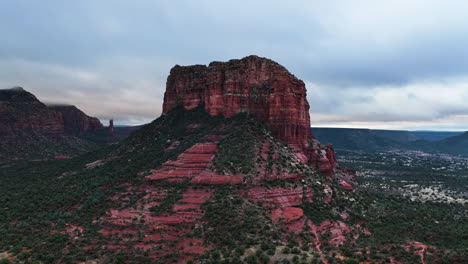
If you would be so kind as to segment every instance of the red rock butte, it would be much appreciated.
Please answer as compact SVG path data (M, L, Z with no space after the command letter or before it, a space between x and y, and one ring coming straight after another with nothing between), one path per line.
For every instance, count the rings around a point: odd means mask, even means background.
M304 82L295 77L283 66L269 59L256 56L249 56L242 59L236 59L225 62L213 62L208 65L181 66L177 65L171 69L167 82L163 108L164 113L181 104L187 110L193 109L200 105L204 105L205 110L211 115L221 115L228 118L240 112L246 112L267 123L270 127L274 136L292 146L305 151L308 145L308 139L312 138L310 126L309 107L306 97L306 90Z

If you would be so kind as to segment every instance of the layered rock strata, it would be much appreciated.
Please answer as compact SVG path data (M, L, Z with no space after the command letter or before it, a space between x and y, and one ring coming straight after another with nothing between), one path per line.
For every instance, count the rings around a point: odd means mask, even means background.
M90 117L74 106L47 106L39 100L32 94L19 87L9 89L0 89L0 136L16 137L25 134L29 134L33 133L53 137L68 135L77 135L83 133L99 130L104 127L96 117Z
M331 145L321 146L313 143L310 127L309 104L306 97L306 90L304 82L295 77L284 67L272 60L255 56L249 56L242 59L236 59L225 62L213 62L208 65L181 66L177 65L171 69L170 74L167 81L163 107L163 112L165 113L177 106L183 106L187 111L202 105L208 113L214 116L221 115L227 118L241 112L246 112L267 123L275 137L304 153L309 163L327 175L331 175L336 167L336 158Z
M168 78L163 107L163 113L179 105L189 110L201 105L212 115L221 115L225 117L230 117L240 112L247 112L264 121L268 124L277 138L289 144L302 149L307 145L307 141L311 136L310 128L309 107L306 97L306 89L304 83L289 72L286 68L271 60L255 56L249 56L239 60L231 60L227 62L213 62L208 65L178 66L173 67Z

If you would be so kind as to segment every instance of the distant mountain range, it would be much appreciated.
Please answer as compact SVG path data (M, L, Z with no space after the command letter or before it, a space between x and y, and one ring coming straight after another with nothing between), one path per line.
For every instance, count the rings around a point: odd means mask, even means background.
M344 128L312 128L312 132L315 138L322 142L332 142L336 149L356 150L369 152L394 149L411 150L420 150L430 152L437 152L458 155L468 155L468 132L428 131L385 130L360 129Z
M458 132L450 131L412 131L409 133L411 133L421 140L434 141L439 141L444 139L462 134L464 133L459 131Z

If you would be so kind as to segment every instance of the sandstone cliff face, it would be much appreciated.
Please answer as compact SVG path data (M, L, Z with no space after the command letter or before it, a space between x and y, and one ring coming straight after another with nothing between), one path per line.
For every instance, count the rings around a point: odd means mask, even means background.
M200 105L204 105L205 110L212 115L221 115L225 117L230 117L240 112L247 112L264 121L269 125L275 137L295 148L304 152L311 163L327 174L331 174L336 166L336 161L332 146L320 150L320 145L311 144L312 137L310 128L309 105L306 98L306 90L304 82L298 79L284 67L271 60L255 56L249 56L239 60L231 60L227 62L213 62L208 65L178 66L173 67L167 80L163 109L164 113L181 104L187 111Z
M76 107L72 105L56 105L52 106L48 108L62 114L65 133L71 135L78 135L82 133L96 130L103 129L103 125L97 118L89 116Z
M306 146L308 139L311 138L310 128L309 105L306 99L306 89L304 83L289 72L286 68L271 60L254 56L250 56L239 60L231 60L227 62L213 62L206 66L202 65L186 66L176 66L172 68L168 78L163 107L163 113L178 105L182 105L186 110L191 109L203 104L206 110L212 115L222 115L228 118L240 112L247 112L268 123L276 137L293 146L303 150Z
M65 130L61 113L50 110L33 95L19 87L16 88L0 90L0 135L5 136L15 136L18 130L25 132L34 132L49 136L56 136L63 135Z
M5 136L14 137L20 133L34 133L54 137L66 135L74 135L104 128L97 118L90 117L74 106L66 106L48 107L40 101L32 94L19 87L9 89L4 89L0 90L0 136Z

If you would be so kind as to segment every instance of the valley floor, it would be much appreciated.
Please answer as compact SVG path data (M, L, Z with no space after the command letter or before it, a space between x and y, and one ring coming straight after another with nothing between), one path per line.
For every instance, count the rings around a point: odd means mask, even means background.
M343 166L355 168L358 172L359 189L368 195L369 199L374 199L375 208L369 212L369 217L376 219L368 228L373 231L374 239L386 243L400 243L406 240L412 240L437 247L441 251L450 249L454 254L467 261L468 251L468 159L444 154L430 154L418 151L390 151L370 153L345 150L338 150L339 163ZM426 262L431 263L436 261L428 258Z

